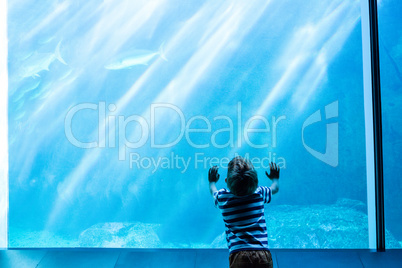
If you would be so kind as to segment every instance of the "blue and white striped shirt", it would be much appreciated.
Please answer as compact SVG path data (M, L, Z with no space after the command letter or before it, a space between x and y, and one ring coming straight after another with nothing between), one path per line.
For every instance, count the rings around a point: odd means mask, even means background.
M272 194L270 187L259 186L253 194L245 196L239 196L233 195L228 189L222 189L214 193L215 206L221 210L225 224L226 238L230 254L231 253L244 250L268 250L268 241L265 217L264 212L264 204L270 202Z

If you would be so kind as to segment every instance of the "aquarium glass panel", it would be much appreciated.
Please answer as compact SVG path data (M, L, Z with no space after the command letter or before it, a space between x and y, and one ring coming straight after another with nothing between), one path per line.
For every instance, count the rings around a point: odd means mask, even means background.
M9 94L9 174L10 182L9 247L113 247L136 248L226 248L225 227L219 209L215 208L208 186L208 169L213 165L219 166L220 178L218 188L226 187L227 164L236 154L248 158L256 168L260 185L270 186L270 180L264 175L272 160L280 166L280 190L265 207L269 248L368 248L368 235L361 29L359 0L337 0L286 1L280 0L228 1L125 0L121 1L56 1L10 0L8 4Z
M402 182L398 174L402 173L402 168L400 164L400 159L402 159L402 90L402 34L400 30L402 22L402 2L395 0L383 0L378 3L379 36L380 60L381 87L382 99L382 113L383 147L384 166L385 220L385 226L392 234L396 239L386 239L386 248L402 248L402 228L401 224L402 218L402 199L400 193L402 190Z

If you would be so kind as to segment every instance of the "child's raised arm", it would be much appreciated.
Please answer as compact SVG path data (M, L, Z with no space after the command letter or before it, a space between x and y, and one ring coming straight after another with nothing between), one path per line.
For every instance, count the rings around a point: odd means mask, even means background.
M270 174L268 174L267 170L265 173L267 177L271 180L272 180L272 183L270 187L272 192L272 194L276 194L279 190L279 174L280 168L274 163L272 162L269 164L270 168Z
M211 195L213 195L216 191L217 193L216 183L219 179L220 176L218 172L218 167L216 166L214 166L210 168L208 174L209 186Z

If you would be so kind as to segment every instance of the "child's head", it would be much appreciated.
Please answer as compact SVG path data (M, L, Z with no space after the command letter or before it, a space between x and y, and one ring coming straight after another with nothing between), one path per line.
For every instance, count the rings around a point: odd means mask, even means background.
M228 165L228 171L226 180L228 188L234 195L241 196L248 195L254 193L254 192L258 186L258 179L257 174L251 162L239 156L237 156L230 161Z

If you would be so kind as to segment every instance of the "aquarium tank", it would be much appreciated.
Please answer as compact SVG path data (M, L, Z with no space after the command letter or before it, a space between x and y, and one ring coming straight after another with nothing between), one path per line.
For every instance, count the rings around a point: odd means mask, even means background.
M248 158L256 168L260 185L269 186L271 181L264 175L272 161L280 166L280 191L265 208L269 248L369 248L362 44L361 3L355 0L313 0L309 1L257 0L194 1L160 0L85 1L71 0L59 1L7 0L8 74L8 138L8 185L1 198L2 203L8 202L7 223L9 248L54 247L163 248L226 248L225 227L219 209L215 208L208 186L208 169L215 164L219 167L220 179L216 187L224 188L228 162L237 155ZM378 1L383 107L385 206L387 247L400 248L402 243L400 181L397 176L402 170L398 163L402 150L401 94L402 35L400 30L402 3L396 0Z

